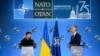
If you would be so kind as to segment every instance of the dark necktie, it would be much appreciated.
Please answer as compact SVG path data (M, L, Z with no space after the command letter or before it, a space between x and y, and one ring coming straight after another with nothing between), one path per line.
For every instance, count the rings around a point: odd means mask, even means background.
M74 35L72 35L72 39L74 39Z

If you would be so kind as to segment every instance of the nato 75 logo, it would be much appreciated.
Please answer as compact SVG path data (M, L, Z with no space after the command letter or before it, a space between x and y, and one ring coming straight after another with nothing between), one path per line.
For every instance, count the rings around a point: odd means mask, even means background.
M72 8L69 19L91 19L91 9L90 11L91 7L90 9L90 3L86 1L78 1L78 4L76 6L76 12L72 6Z

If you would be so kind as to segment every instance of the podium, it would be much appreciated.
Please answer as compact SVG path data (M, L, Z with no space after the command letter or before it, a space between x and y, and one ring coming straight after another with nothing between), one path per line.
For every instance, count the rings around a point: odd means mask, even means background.
M71 46L71 56L82 56L82 50L83 46Z
M21 56L33 56L33 52L34 54L33 50L33 46L29 46L25 47L27 46L22 46L21 51Z

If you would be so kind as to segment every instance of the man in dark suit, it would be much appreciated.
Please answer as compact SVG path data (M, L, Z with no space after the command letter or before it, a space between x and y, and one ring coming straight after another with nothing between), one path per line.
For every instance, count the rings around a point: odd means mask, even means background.
M73 25L75 26L72 26L70 30L72 33L72 35L69 43L69 47L74 46L80 46L81 38L80 34L77 32L77 26Z

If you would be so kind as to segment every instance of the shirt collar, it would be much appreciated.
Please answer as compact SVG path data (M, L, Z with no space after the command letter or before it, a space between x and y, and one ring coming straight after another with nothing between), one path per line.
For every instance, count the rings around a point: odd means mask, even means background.
M74 36L78 33L76 32L72 34L74 35Z

